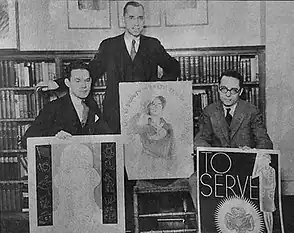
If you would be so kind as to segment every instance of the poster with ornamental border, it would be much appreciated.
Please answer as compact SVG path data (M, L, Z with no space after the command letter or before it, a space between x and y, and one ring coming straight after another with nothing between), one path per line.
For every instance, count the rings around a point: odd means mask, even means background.
M139 179L158 179L187 178L194 172L193 155L193 127L192 94L192 81L159 81L157 82L127 82L119 83L120 112L121 130L125 146L125 164L128 177L130 180Z
M52 137L28 138L28 160L29 216L30 233L84 233L101 232L116 233L125 231L124 185L123 150L123 146L120 140L120 136L106 135L93 135L89 136L74 136L69 139L63 140Z
M206 233L284 233L284 229L282 215L281 192L280 152L276 150L254 149L247 150L228 148L213 148L197 147L197 187L198 213L199 233Z

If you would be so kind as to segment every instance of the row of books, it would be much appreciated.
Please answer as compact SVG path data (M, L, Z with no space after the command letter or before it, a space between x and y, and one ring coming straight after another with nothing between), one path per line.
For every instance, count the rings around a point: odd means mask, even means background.
M31 87L42 81L53 80L56 76L56 64L53 62L37 61L39 62L30 61L20 62L9 60L10 61L2 60L0 63L0 87Z
M3 150L17 150L22 149L21 142L21 138L29 127L28 123L21 124L20 122L12 122L8 121L10 122L0 122L0 149Z
M0 181L9 180L18 180L20 176L20 165L18 156L14 156L1 156L0 159Z
M25 184L21 182L17 183L7 182L5 183L0 183L0 213L3 212L18 212L22 211L23 212L27 212L29 207L28 204L28 189L27 184Z
M94 98L96 101L101 111L102 113L103 111L103 101L105 96L105 92L95 92L94 94Z
M94 83L94 87L106 87L107 77L106 72L105 74L98 78L96 82Z
M3 119L27 118L32 118L36 117L40 109L42 109L44 104L45 104L45 98L43 98L36 92L26 92L11 90L0 90L0 118Z
M181 74L179 80L191 80L195 83L217 83L222 72L228 69L234 69L239 71L244 78L244 82L254 82L258 81L258 56L226 55L197 56L191 55L189 56L178 56L174 57L180 62ZM54 62L46 61L28 61L22 62L2 60L0 63L0 87L31 87L42 81L52 80L56 78L56 65ZM107 77L104 75L95 82L95 86L101 87L106 85ZM66 73L69 66L69 62L63 62L63 72Z
M194 117L198 117L201 113L204 108L208 105L218 100L219 99L218 92L218 88L215 84L215 86L211 86L211 88L203 89L194 89L193 92L192 103L193 101L193 115Z
M244 90L241 96L241 98L251 103L257 107L259 108L260 106L259 89L258 87L244 87Z
M230 55L216 56L179 56L175 58L180 62L181 74L179 80L183 81L188 80L192 80L194 84L217 83L220 76L223 71L230 69L237 70L242 74L244 82L257 82L259 78L258 75L258 56L250 57L246 57L238 55Z

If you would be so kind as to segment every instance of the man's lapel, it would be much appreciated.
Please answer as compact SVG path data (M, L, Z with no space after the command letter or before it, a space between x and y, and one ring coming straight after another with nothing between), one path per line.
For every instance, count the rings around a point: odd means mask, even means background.
M230 126L231 132L231 139L232 139L239 128L241 124L244 119L245 114L244 113L244 106L241 100L239 100L236 107L233 118Z
M118 75L119 81L125 81L125 70L124 72L125 64L128 63L132 63L132 60L128 52L124 39L124 34L121 34L118 40L118 44L116 54L117 54L115 64L114 64L119 71L120 75Z
M120 46L122 49L122 53L126 60L127 57L128 62L132 62L131 56L130 55L127 49L127 45L125 44L124 35L124 33L121 38L122 38L121 40L122 46Z

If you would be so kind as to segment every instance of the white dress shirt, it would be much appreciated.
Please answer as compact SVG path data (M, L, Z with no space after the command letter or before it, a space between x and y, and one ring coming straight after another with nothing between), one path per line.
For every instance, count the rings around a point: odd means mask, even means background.
M126 32L125 31L124 38L125 43L128 53L131 54L132 42L134 40L136 41L135 46L135 50L137 53L140 43L140 35L139 37L135 37Z
M84 108L82 104L82 100L79 98L71 94L70 93L70 97L71 99L73 104L79 118L80 122L82 121L83 117L83 112Z
M237 103L235 103L235 104L229 107L223 105L224 113L226 118L227 109L230 108L229 114L230 113L233 118L235 110L236 109Z

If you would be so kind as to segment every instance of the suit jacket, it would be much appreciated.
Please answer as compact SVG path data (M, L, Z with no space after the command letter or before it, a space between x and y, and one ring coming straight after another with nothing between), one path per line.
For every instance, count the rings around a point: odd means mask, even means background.
M261 113L255 106L243 100L239 100L236 107L232 121L229 127L226 121L222 103L219 101L208 106L204 109L200 119L200 130L194 140L194 147L200 146L227 147L235 148L242 146L247 146L251 148L266 149L273 149L273 144L267 133L267 131L263 122Z
M139 81L141 82L154 81L175 80L180 74L180 66L177 60L170 56L158 40L154 38L141 35L139 47L134 60L132 61L125 44L124 39L124 34L107 39L102 41L94 58L90 63L90 75L95 80L106 72L107 80L107 87L103 104L103 111L104 117L115 133L120 133L119 93L119 82ZM158 66L162 67L165 74L162 79L158 79Z
M26 146L26 139L29 137L33 137L52 136L56 135L59 131L63 130L73 135L81 135L104 134L108 134L112 133L108 126L106 122L101 118L99 109L94 99L88 99L86 103L89 107L89 111L87 121L85 126L83 128L82 126L69 94L67 94L60 98L45 105L38 115L35 120L25 133L22 139L22 143L25 148ZM95 118L99 120L95 121Z

